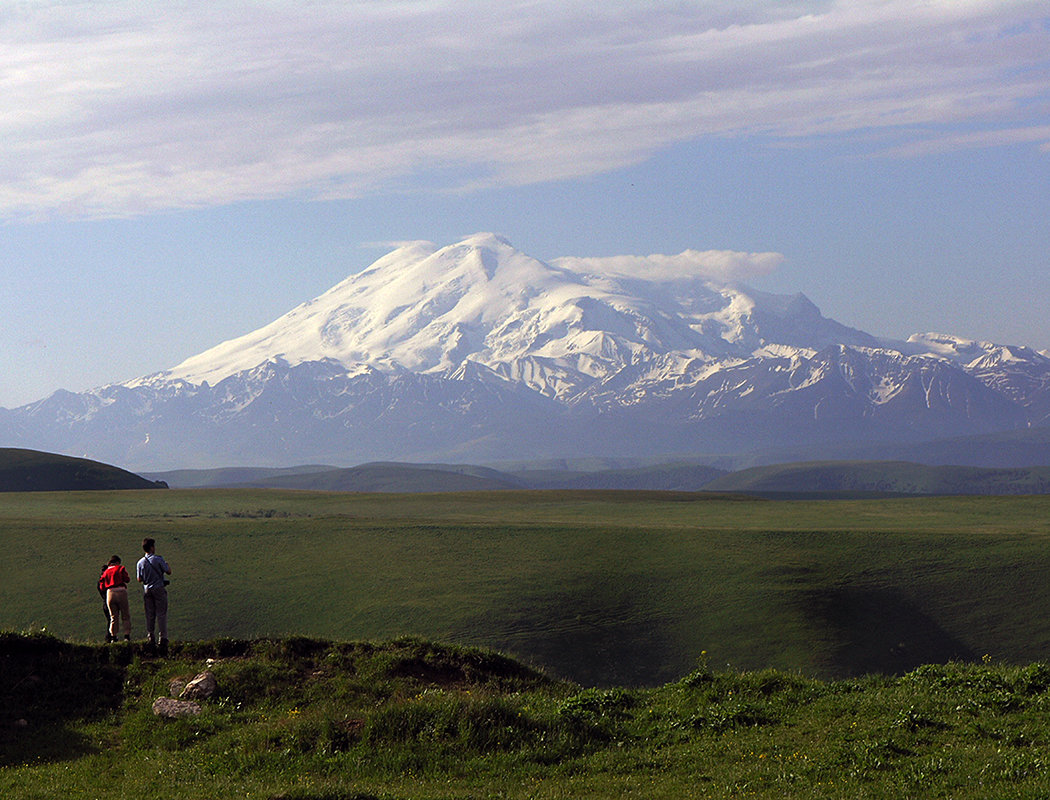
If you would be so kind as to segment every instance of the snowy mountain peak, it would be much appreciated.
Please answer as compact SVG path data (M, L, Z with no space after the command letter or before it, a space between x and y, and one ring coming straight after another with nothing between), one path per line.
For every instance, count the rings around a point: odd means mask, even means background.
M927 333L912 335L901 349L912 354L919 353L933 355L953 361L972 370L992 369L1012 365L1031 363L1044 364L1048 361L1046 354L1026 346L998 344L986 341L978 341L945 334Z
M774 295L703 276L712 265L735 264L731 253L687 251L679 256L629 256L598 259L566 258L547 263L519 251L501 235L480 232L443 248L428 242L407 242L321 295L256 331L223 343L163 373L127 385L181 381L191 385L214 385L272 362L291 368L323 361L353 375L365 368L390 375L406 373L456 379L483 373L559 401L606 404L613 395L627 403L658 385L682 385L713 369L770 358L801 364L830 347L881 349L875 338L826 318L805 295ZM962 366L991 352L992 346L938 334L925 334L911 338L901 352L948 358ZM760 260L763 254L737 254Z
M941 333L927 332L929 333L913 334L908 338L907 344L912 346L913 352L925 352L955 361L968 362L982 355L995 346L988 343L984 343L961 337Z
M927 332L903 342L883 342L825 317L806 296L759 293L735 281L778 260L777 254L688 251L672 256L565 257L545 263L518 250L501 236L482 232L442 248L430 242L407 242L268 325L195 356L166 372L77 395L61 393L0 417L0 435L20 446L80 452L115 463L215 466L237 462L274 464L396 459L425 460L712 452L811 443L966 435L1050 423L1050 357L1025 348Z
M523 381L547 396L570 396L589 384L651 359L706 361L727 356L747 357L757 349L774 344L820 348L838 340L868 345L866 336L825 319L805 296L778 297L695 278L684 283L671 274L620 275L586 268L581 258L545 263L514 248L502 235L480 232L443 248L427 242L409 242L265 327L206 351L151 379L214 384L277 357L291 364L331 359L348 367L364 363L385 371L404 369L419 373L451 374L467 361L476 362L509 379Z

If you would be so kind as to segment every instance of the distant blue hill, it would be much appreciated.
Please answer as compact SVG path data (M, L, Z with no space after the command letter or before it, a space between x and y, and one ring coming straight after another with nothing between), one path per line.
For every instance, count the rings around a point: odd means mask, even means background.
M302 467L281 470L245 468L149 474L178 488L231 486L332 491L379 492L444 492L522 489L540 490L569 489L700 491L802 496L936 495L1050 494L1050 467L987 468L964 466L934 466L902 461L832 461L828 460L769 465L730 472L698 464L669 464L632 468L582 470L518 467L508 472L475 465L376 463L347 468Z
M987 468L964 466L933 466L908 462L852 462L828 461L793 463L756 467L727 474L710 482L705 488L714 491L800 496L885 494L890 495L1009 495L1050 493L1050 467Z
M151 478L162 479L175 488L212 487L247 487L369 492L427 492L482 491L514 489L600 489L696 491L725 471L707 466L674 464L625 469L565 470L545 468L504 471L476 465L424 464L378 462L347 468L309 466L301 468L275 469L236 468L217 470L184 470L149 474Z

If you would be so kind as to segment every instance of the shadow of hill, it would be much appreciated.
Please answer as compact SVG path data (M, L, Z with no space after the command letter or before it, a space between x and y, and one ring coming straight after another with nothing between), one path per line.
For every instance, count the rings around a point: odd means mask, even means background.
M828 631L831 641L826 653L821 659L822 671L832 677L853 677L871 673L901 675L925 664L975 660L975 654L897 591L882 588L844 585L809 592L801 601L803 612L816 629Z
M666 620L646 599L660 591L655 582L643 576L589 576L561 589L518 598L499 612L495 640L482 645L504 649L556 676L588 686L606 687L659 685L681 676L683 668L676 644L665 630ZM485 619L482 627L492 627L491 619Z
M108 712L120 706L129 652L122 646L107 648L72 644L44 635L27 636L5 632L0 634L0 767L22 762L73 758L93 750L92 745L72 729L73 724Z

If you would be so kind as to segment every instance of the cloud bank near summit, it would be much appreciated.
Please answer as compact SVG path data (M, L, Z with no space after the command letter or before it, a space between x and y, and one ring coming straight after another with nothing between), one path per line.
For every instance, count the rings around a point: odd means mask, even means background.
M774 252L752 253L721 250L699 251L690 249L675 255L652 254L647 256L629 255L602 257L565 257L552 260L552 264L577 273L627 277L659 283L695 278L723 284L750 280L773 272L784 261L784 255Z
M1050 27L1044 1L811 0L739 3L654 0L608 4L570 0L487 2L244 2L188 0L175 6L121 1L71 3L46 1L6 5L0 14L0 218L120 216L268 198L323 199L418 189L456 190L572 179L635 164L670 146L708 136L789 139L847 137L894 156L1021 141L1046 148L1045 98L1050 88Z

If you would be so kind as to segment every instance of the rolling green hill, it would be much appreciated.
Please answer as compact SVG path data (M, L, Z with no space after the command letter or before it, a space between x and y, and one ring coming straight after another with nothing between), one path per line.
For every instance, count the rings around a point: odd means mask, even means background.
M704 487L709 490L802 496L828 494L971 495L1000 495L1043 494L1050 492L1050 467L992 468L957 466L934 466L905 462L858 462L820 461L783 464L750 468L718 477Z
M99 567L112 552L133 560L143 536L152 536L173 567L171 627L174 639L300 635L342 639L381 639L407 635L501 650L556 675L593 685L658 685L687 672L704 649L716 664L748 669L775 667L826 677L906 671L925 663L990 655L1016 664L1038 660L1050 651L1050 497L962 497L783 502L699 493L572 491L518 491L433 494L361 494L266 490L173 490L166 492L11 493L0 508L0 629L47 630L59 636L98 641L103 634L95 583ZM132 605L136 637L143 633L141 607Z
M816 461L759 466L728 473L716 467L693 463L668 463L629 468L607 468L581 469L515 466L504 471L471 465L390 463L373 463L350 468L311 466L278 469L240 468L196 471L186 470L148 475L178 488L241 487L364 492L443 492L515 489L583 489L744 492L769 495L862 497L871 495L1042 494L1050 492L1050 467L995 468L964 466L936 466L900 461Z
M197 488L213 488L250 485L262 486L268 479L290 475L305 475L336 470L336 467L327 465L302 465L292 467L274 468L252 467L234 467L211 469L183 469L160 472L142 472L143 477L152 480L162 480L172 488L188 489Z
M822 798L886 797L1038 798L1050 792L1043 744L1050 739L1050 496L946 497L781 501L704 492L530 491L376 494L246 489L7 493L0 509L0 797L118 798L163 779L165 796L201 800L251 796L277 800L429 800L473 797ZM114 551L130 559L146 534L173 566L170 659L149 658L139 644L101 645L102 621L94 586L98 565ZM208 668L220 687L198 716L169 720L153 716L153 701ZM142 632L141 605L132 603L136 637Z
M506 489L603 489L696 491L724 472L716 468L694 464L664 464L633 468L555 469L544 467L502 470L472 465L376 462L349 468L309 466L278 469L250 468L230 468L218 470L182 470L151 474L151 478L162 479L174 488L226 487L285 488L369 492L413 492L476 491Z
M363 492L437 492L484 491L503 489L521 488L521 484L510 476L482 467L442 465L420 465L389 463L372 463L350 468L270 477L262 481L247 481L243 484L250 487Z
M133 645L78 645L43 635L0 634L0 793L3 797L119 800L162 785L163 796L177 800L428 800L646 797L651 800L752 797L761 800L847 800L883 797L1034 800L1050 793L1044 744L1050 736L1050 664L1009 666L986 659L976 664L924 665L901 676L822 681L775 669L747 672L712 668L702 656L688 673L654 689L588 688L552 679L497 653L412 639L343 642L300 637L174 643L169 658L150 658ZM205 669L214 680L215 694L196 701L196 712L172 720L153 713L159 698L170 698Z
M697 491L705 488L714 479L724 474L724 470L705 465L688 463L683 464L669 463L642 467L605 469L587 471L571 470L529 469L515 471L511 473L524 487L536 489L588 489L633 490Z
M90 460L24 449L0 448L0 492L136 489L166 488L165 484L148 480L122 469Z
M361 492L412 492L479 491L529 487L513 475L481 466L467 465L376 462L348 468L314 465L280 468L239 467L209 470L187 469L146 474L149 478L161 480L176 488L265 488Z

